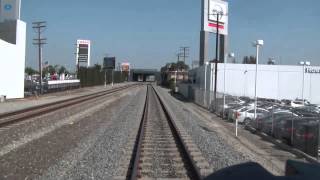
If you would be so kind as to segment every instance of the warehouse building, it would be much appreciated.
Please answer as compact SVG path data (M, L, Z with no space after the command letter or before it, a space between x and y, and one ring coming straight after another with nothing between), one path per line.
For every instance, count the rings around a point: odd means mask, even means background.
M261 98L279 99L277 100L286 99L305 99L315 104L320 104L320 66L290 65L258 65L257 82L257 96ZM247 96L253 98L255 93L255 72L256 64L225 64L219 63L218 66L217 92L222 93L224 92L229 95L238 96ZM194 84L183 84L179 85L180 92L186 96L190 96L190 87L196 91L199 90L213 93L214 89L214 64L208 64L195 69L194 69L189 72L191 81Z
M0 0L0 68L1 66L0 75L0 96L8 98L24 98L24 79L25 59L26 37L26 23L20 20L20 0Z

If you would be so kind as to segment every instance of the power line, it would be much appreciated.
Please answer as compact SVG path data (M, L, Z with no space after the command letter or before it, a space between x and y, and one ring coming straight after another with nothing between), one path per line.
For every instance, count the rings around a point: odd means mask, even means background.
M38 46L39 65L40 79L40 91L41 95L43 93L42 78L42 46L45 44L47 44L47 39L42 37L41 35L47 26L46 25L46 21L41 21L37 22L32 22L33 26L32 28L36 31L37 35L37 38L32 39L34 40L33 44Z
M190 47L180 47L180 53L178 53L182 56L179 56L183 58L183 62L185 63L186 58L190 57L189 56L189 53Z

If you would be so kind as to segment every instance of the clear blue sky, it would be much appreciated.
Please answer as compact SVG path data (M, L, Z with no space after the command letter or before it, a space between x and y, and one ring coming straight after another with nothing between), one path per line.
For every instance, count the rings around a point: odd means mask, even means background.
M136 67L143 68L158 68L167 62L176 60L176 54L180 46L190 46L190 57L187 62L189 63L193 60L198 60L199 50L200 12L201 0L53 0L22 0L22 19L28 23L27 36L27 65L36 67L37 62L36 49L32 44L32 39L35 35L31 23L35 21L44 20L48 22L48 27L44 34L48 39L48 43L44 49L44 59L52 64L60 64L65 65L69 68L74 68L75 64L74 52L76 39L80 38L92 40L92 63L102 63L102 58L107 54L117 57L118 62L127 60ZM262 51L262 62L266 62L269 57L274 57L283 64L295 64L303 58L315 65L320 65L320 10L320 0L229 0L229 39L230 51L235 52L237 61L241 61L244 55L254 55L255 49L250 45L254 39L265 39L265 44ZM213 57L214 49L214 33L210 38L210 57Z

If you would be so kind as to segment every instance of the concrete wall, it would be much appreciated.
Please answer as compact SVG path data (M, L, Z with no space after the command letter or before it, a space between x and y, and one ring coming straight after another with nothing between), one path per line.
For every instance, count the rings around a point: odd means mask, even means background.
M320 104L320 73L306 73L303 66L268 65L267 65L258 65L258 74L257 93L258 97L278 99L291 99L302 98L302 86L304 85L303 97L313 103ZM218 64L218 84L217 86L218 92L224 92L224 73L226 80L225 89L227 94L239 96L245 96L254 97L255 77L255 65L243 64L226 64L225 73L224 72L224 64ZM213 91L214 76L210 74L214 74L214 65L209 65L207 66L202 66L192 72L195 74L196 83L200 89L205 89L205 85L206 83L207 89ZM307 66L306 68L316 69L317 71L320 67ZM207 73L205 79L205 68ZM303 76L304 77L304 84L303 82Z
M16 43L10 43L0 38L0 95L5 95L9 98L24 98L24 79L25 59L26 37L26 23L17 19L16 24L16 31L11 32L16 35ZM1 23L0 26L4 26ZM4 29L6 28L1 28Z

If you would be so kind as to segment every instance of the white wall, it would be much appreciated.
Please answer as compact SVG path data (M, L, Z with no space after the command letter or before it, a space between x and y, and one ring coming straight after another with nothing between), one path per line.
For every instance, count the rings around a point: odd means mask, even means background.
M0 39L0 95L5 95L9 98L24 98L24 79L25 59L26 37L26 23L17 19L16 44L12 44L7 42Z
M305 73L302 66L269 65L268 65L258 65L258 74L257 93L258 97L278 99L291 99L302 98L303 72L304 74L304 97L312 103L320 104L320 73L316 74ZM255 65L243 64L226 64L226 93L232 95L254 97L255 77ZM224 64L218 64L218 83L217 87L219 93L224 91ZM207 90L213 91L214 78L211 74L214 67L213 65L207 65ZM197 69L197 83L201 89L204 89L204 66ZM320 67L311 67L308 68L320 69Z

